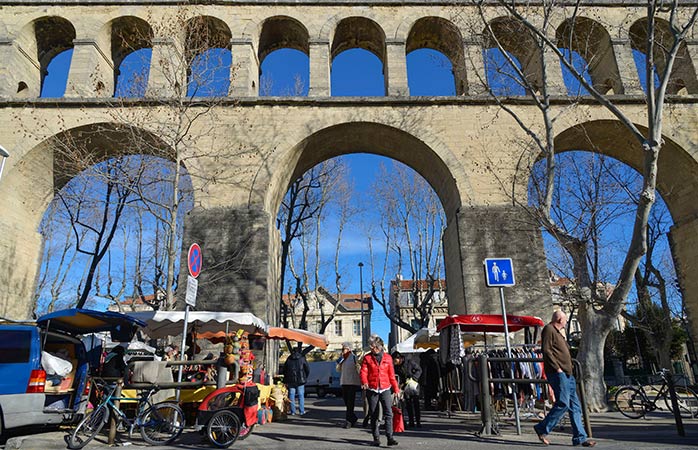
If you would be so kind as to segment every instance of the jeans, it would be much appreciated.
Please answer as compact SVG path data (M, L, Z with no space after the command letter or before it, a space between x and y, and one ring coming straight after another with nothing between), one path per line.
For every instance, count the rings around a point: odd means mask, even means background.
M304 397L305 385L300 385L295 387L289 386L289 395L291 414L294 415L296 414L296 406L295 402L296 394L298 395L299 411L300 415L305 414L304 401Z
M354 424L358 419L354 411L355 405L356 394L360 387L361 386L355 385L342 385L342 395L344 403L346 407L346 413L345 418L348 423Z
M561 372L562 373L545 374L555 394L556 401L546 417L541 422L534 426L534 430L540 435L548 435L562 418L566 412L568 412L573 434L572 445L579 445L587 440L587 436L582 422L581 411L581 406L577 395L576 382L574 376Z
M378 441L380 436L379 427L379 416L380 414L379 403L382 408L385 421L385 426L386 436L390 441L393 437L393 427L392 398L392 394L390 389L379 393L369 390L366 391L369 408L369 413L371 417L371 423L372 433L374 441Z

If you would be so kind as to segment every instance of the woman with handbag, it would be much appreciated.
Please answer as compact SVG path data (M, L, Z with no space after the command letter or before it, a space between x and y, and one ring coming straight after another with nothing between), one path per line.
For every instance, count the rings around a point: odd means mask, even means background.
M418 380L422 373L422 370L419 364L412 360L407 360L401 353L394 351L391 355L393 359L395 367L395 371L402 389L403 395L403 400L402 404L407 411L408 421L407 428L421 427L421 414L419 402L419 387Z
M360 373L362 388L366 393L369 405L369 411L371 415L371 424L373 439L372 445L380 447L380 437L378 419L378 404L382 405L385 422L385 428L388 446L394 446L398 444L393 435L393 423L391 387L395 395L401 393L396 379L391 356L385 351L382 339L375 334L370 336L368 340L370 352L364 356Z

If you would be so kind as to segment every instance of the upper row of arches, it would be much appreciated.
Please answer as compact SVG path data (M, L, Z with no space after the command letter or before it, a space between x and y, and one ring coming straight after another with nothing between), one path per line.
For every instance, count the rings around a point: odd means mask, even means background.
M226 22L213 16L199 16L184 20L173 36L173 44L184 56L181 71L188 96L224 96L231 93L231 79L251 68L256 73L250 82L256 94L266 59L279 50L292 50L306 57L306 80L321 80L334 70L333 63L340 54L350 49L363 49L378 60L378 76L384 76L385 94L389 93L386 69L390 63L390 76L399 82L401 78L394 73L406 70L411 80L408 54L427 49L441 56L450 87L443 91L446 95L463 95L475 93L471 86L480 82L503 95L519 95L526 93L507 64L515 64L534 88L541 85L540 51L533 37L523 25L508 17L496 17L473 39L448 19L436 16L423 17L412 22L404 41L388 39L381 25L367 17L347 17L338 21L332 31L330 40L312 39L307 27L300 21L289 16L276 16L265 19L259 26L258 35L246 40L253 49L253 57L237 54L234 43L237 39ZM15 64L16 95L60 97L72 73L90 71L100 67L75 67L76 64L90 64L89 57L76 61L72 54L76 44L88 42L107 63L107 70L114 72L97 86L100 96L145 96L151 80L153 46L162 38L145 19L134 16L122 16L109 21L91 40L78 38L75 26L64 17L50 16L36 19L22 29L15 41L25 58L37 57L33 64ZM617 53L629 50L638 67L645 57L647 21L641 18L629 26L627 41L615 39L601 23L590 18L579 17L574 20L565 20L557 28L555 38L558 46L596 89L603 93L631 94L624 72L628 57ZM683 42L669 80L668 94L698 93L698 82L688 46ZM668 23L660 19L656 27L655 77L664 72L666 55L663 49L669 48L673 38ZM312 45L324 47L328 66L310 63ZM568 94L586 93L567 75L563 65L561 69ZM498 40L509 59L495 47ZM62 87L57 85L53 77L64 79ZM642 82L644 69L634 74ZM388 51L394 45L399 51Z

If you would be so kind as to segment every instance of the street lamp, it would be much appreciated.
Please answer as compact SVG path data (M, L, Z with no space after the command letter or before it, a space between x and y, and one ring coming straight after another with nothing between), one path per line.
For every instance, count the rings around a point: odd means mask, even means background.
M361 348L363 351L365 347L364 334L364 307L363 288L363 284L362 271L364 264L359 261L358 266L360 270L360 297L361 319L360 323L361 331Z
M4 147L0 146L0 180L2 177L2 175L5 163L6 158L10 156L6 149Z

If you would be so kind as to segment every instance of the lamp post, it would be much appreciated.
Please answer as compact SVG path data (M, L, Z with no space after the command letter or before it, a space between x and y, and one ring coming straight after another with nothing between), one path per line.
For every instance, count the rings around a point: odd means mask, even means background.
M360 323L361 331L361 348L363 351L365 347L364 332L364 309L363 286L363 280L362 275L363 263L359 261L358 266L360 270L360 306L361 310L360 311L361 319Z
M6 158L10 156L6 149L4 147L0 146L0 180L2 177L2 175L5 163Z

